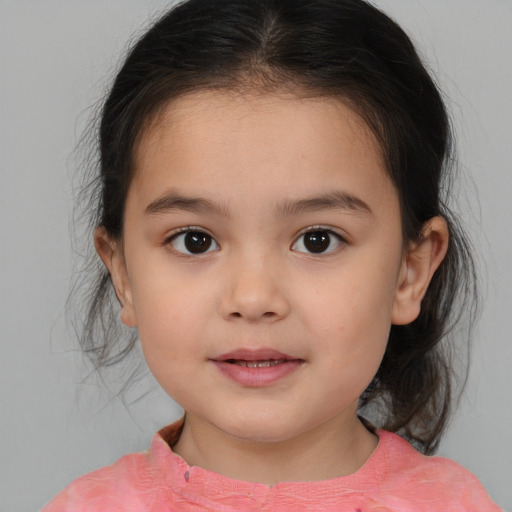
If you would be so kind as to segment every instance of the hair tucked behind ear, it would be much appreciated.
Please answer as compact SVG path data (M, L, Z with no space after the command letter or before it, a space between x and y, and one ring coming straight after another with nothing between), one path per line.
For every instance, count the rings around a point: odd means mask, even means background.
M451 360L451 336L465 334L457 327L466 313L471 320L476 302L475 273L469 245L461 227L447 206L454 161L448 117L439 91L420 60L410 40L398 25L379 10L362 0L190 0L181 3L166 14L133 46L117 76L103 107L99 137L100 160L96 194L98 201L93 218L94 226L102 225L113 239L122 237L124 202L133 174L133 154L137 141L148 122L169 102L184 94L206 89L255 90L266 92L285 89L303 95L335 97L356 111L374 132L381 146L389 174L399 194L405 242L419 240L424 222L440 214L448 221L450 236L448 254L435 275L424 299L419 317L408 326L392 326L387 350L377 375L361 398L361 407L368 411L379 411L378 417L371 419L383 427L402 434L426 453L435 450L448 418L452 399L453 368ZM113 318L115 299L108 274L101 269L95 283L90 286L88 311L81 339L84 350L98 367L112 364L122 359L134 346L135 338L129 335L120 339Z
M392 325L386 353L376 376L361 398L359 406L379 412L383 428L401 434L426 453L431 453L436 450L450 415L453 401L462 390L467 374L467 368L463 365L459 370L462 383L456 381L455 363L456 348L463 349L456 337L466 338L465 350L469 351L472 325L478 310L475 268L469 245L454 219L449 221L450 231L450 244L447 255L440 267L434 275L424 299L419 317L409 325ZM449 219L449 213L444 209L443 215ZM465 328L462 324L464 319L468 322Z

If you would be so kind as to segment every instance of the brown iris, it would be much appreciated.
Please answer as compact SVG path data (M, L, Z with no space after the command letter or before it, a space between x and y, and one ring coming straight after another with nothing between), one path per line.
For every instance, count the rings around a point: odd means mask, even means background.
M330 238L330 234L326 231L313 231L304 234L304 245L309 252L316 253L321 253L325 251L329 246L331 241Z
M187 250L191 253L197 254L206 252L210 248L212 244L212 238L208 234L200 232L188 232L185 236L184 243Z

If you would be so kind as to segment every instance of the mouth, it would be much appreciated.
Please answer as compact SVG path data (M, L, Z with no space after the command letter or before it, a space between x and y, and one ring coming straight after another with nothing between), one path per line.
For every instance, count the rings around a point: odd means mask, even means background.
M274 366L291 361L303 361L300 358L271 349L259 349L255 350L245 349L238 349L212 358L213 361L235 364L240 366L255 367L267 367Z
M284 378L293 373L302 366L305 361L300 358L273 350L267 349L254 350L240 349L212 358L211 360L224 376L233 381L246 387L262 387L270 385Z
M288 359L268 360L249 361L243 360L230 359L225 361L226 363L233 364L240 366L244 366L250 368L267 368L273 366L277 366L277 365L285 363Z

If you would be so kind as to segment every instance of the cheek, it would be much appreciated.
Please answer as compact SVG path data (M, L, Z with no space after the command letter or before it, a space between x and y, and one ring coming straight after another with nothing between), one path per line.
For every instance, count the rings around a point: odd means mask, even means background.
M318 286L304 294L302 306L305 316L315 323L318 330L333 334L344 334L352 336L362 333L387 329L391 323L391 317L395 296L396 287L394 281L389 278L389 273L379 272L370 273L362 272L363 277L359 278L354 272L346 272L339 275L333 275Z
M201 392L195 386L193 376L195 370L202 360L203 352L205 348L202 342L207 325L201 319L199 312L201 306L197 294L193 297L185 292L175 293L171 290L160 291L160 292L140 298L140 306L137 310L140 319L139 324L139 336L142 350L148 367L155 378L168 395L181 404L187 403L188 394L196 395Z
M315 341L317 353L328 353L332 356L323 360L328 365L342 365L345 370L353 368L355 372L366 372L366 367L373 378L372 372L377 370L385 350L389 334L395 291L394 280L389 278L389 273L375 267L373 272L368 272L372 267L362 264L360 272L353 267L351 272L341 272L319 286L311 293L303 305L304 317L307 323L307 330Z
M174 365L192 358L201 350L201 342L208 328L209 314L213 307L211 298L207 295L200 284L176 275L172 276L164 276L160 274L157 279L152 279L148 276L142 279L143 285L134 289L134 304L138 322L139 334L143 351L150 367L170 364Z

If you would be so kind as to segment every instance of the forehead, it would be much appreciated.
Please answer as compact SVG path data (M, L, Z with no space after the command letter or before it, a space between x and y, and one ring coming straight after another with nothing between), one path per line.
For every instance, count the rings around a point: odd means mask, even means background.
M380 194L385 187L387 195L395 190L387 175L381 149L370 129L354 111L338 99L322 97L300 97L288 93L276 94L242 94L234 92L205 91L187 95L171 102L155 117L142 134L135 153L135 176L132 185L149 198L160 194L168 187L189 188L203 195L220 192L235 195L254 193L257 188L268 201L290 192L298 197L329 191L333 187L352 188Z
M168 103L151 118L142 131L135 149L135 160L138 165L146 155L146 150L154 151L154 144L170 143L168 135L172 131L176 141L181 137L191 139L208 137L211 142L215 130L221 129L219 136L228 135L230 130L240 132L246 123L250 123L255 130L251 135L256 136L258 127L270 134L270 130L281 130L280 138L284 141L287 134L293 133L295 137L304 136L316 140L320 138L328 144L330 137L326 137L325 129L335 137L340 137L344 139L362 137L362 142L368 149L368 144L380 154L381 148L369 127L348 103L342 99L329 96L315 96L283 91L268 93L264 91L242 92L235 90L224 90L216 91L207 90L185 94ZM292 127L288 124L291 119L297 121Z

